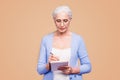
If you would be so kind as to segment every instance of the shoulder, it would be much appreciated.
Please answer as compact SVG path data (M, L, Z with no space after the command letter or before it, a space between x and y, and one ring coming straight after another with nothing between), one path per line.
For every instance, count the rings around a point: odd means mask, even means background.
M54 34L55 33L48 33L50 34L45 34L47 35L43 36L41 41L42 41L43 44L45 42L51 40Z
M82 36L76 33L72 32L73 34L73 38L77 40L82 40Z
M54 33L50 33L46 35L41 39L48 39L52 37Z
M82 46L83 48L85 45L85 43L81 35L74 33L73 34L73 40L75 45L75 42L78 46L78 47Z

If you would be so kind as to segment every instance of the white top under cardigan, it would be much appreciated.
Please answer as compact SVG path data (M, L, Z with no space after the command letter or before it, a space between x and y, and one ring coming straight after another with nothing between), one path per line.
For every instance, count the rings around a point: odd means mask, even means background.
M52 48L52 52L55 56L59 58L60 61L66 61L70 62L71 52L71 48L61 49ZM69 76L62 73L62 71L58 70L53 72L54 75L53 80L69 80Z

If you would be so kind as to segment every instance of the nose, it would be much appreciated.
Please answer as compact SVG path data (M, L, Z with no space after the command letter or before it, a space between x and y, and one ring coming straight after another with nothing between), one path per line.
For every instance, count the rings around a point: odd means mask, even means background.
M65 26L64 25L64 22L61 22L61 27Z

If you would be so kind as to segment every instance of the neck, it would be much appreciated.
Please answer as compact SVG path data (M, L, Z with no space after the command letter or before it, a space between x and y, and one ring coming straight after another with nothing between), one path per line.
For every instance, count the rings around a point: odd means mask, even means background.
M71 35L71 32L70 31L62 32L57 31L56 30L55 35L60 37L69 36Z

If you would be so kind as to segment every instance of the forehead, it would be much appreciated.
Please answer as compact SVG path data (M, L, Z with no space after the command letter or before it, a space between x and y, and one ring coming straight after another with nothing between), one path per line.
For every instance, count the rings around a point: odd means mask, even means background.
M61 13L57 13L55 18L58 19L68 19L69 17L67 13L65 12L59 12Z

